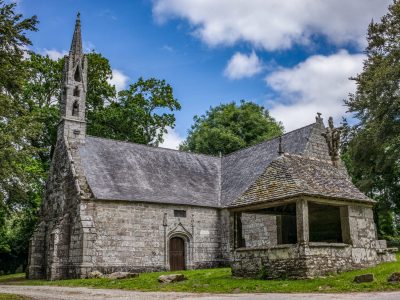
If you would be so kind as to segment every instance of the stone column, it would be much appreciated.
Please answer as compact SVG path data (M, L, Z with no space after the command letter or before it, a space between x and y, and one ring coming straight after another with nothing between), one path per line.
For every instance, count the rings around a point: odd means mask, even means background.
M236 212L238 213L234 213L234 248L240 248L244 246L242 232L242 228L241 219L242 213L240 212Z
M296 207L297 235L297 243L300 244L307 244L309 241L309 222L308 209L308 205L307 200L303 199L299 199L296 203Z
M278 244L283 244L282 231L282 216L278 215L280 216L276 216L276 220L277 234L277 244L280 245Z
M339 208L341 209L340 210L341 228L342 232L342 242L348 244L352 244L352 241L350 233L350 228L349 211L349 207L347 206L343 206Z

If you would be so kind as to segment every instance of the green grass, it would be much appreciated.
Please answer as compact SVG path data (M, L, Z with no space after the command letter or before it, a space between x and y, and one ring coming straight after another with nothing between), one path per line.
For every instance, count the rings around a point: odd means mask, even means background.
M352 292L387 291L400 290L400 283L393 284L387 282L387 278L394 272L400 272L400 254L399 252L397 262L384 263L372 268L347 272L322 278L299 280L260 280L254 279L232 278L230 268L224 268L182 271L189 280L181 282L169 284L160 284L157 280L158 276L162 274L175 273L171 272L143 273L137 278L120 280L100 279L80 279L56 281L32 280L28 280L24 279L24 274L19 274L4 276L0 276L0 283L7 284L73 286L119 289L146 291L163 291L225 293L266 292ZM354 276L366 273L373 273L375 276L375 281L371 283L365 283L359 284L353 283Z
M0 300L27 300L32 298L26 298L28 297L12 294L8 294L0 293Z

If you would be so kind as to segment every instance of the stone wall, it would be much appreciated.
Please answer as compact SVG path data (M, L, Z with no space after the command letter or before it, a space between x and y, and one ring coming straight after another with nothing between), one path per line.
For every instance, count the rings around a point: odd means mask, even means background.
M377 256L376 249L376 242L377 240L376 229L373 217L373 212L371 207L369 207L350 205L352 206L348 206L348 210L350 233L350 237L352 246L352 259L355 266L359 265L362 266L371 265L375 265L379 261Z
M259 278L263 275L263 278L294 277L296 278L304 276L304 272L306 268L305 260L299 259L301 254L301 248L297 245L280 245L275 247L246 249L245 248L234 250L231 266L233 276Z
M277 245L277 228L276 217L271 215L260 214L252 213L242 213L241 217L242 227L242 238L244 239L246 247L261 247L272 246Z
M311 243L307 245L281 245L269 248L237 249L234 253L232 265L232 275L242 277L251 277L255 278L259 277L263 274L270 278L307 278L341 272L358 268L371 266L372 262L366 260L362 263L355 264L352 255L352 246L341 244ZM369 253L376 256L376 250L371 249ZM375 260L375 265L381 261Z
M28 278L40 278L55 279L67 277L69 261L72 224L76 223L77 209L77 205L79 201L79 189L71 162L72 158L70 153L69 146L61 136L57 142L53 158L53 162L46 185L46 192L39 216L39 223L31 239L28 269L27 274Z
M385 261L395 261L394 249L387 249L384 241L380 241L376 239L376 233L372 210L371 206L359 205L352 204L347 206L342 206L340 210L343 225L344 235L348 234L349 238L344 239L347 243L308 242L307 236L300 244L282 245L267 247L255 247L239 248L232 251L232 272L233 276L254 277L265 276L269 278L285 277L292 278L305 278L323 275L372 266Z
M227 249L227 232L223 222L227 222L227 217L221 219L221 210L212 208L206 208L190 206L169 205L120 201L104 201L94 200L93 205L93 221L97 232L101 232L90 246L95 251L91 262L93 267L87 269L95 269L106 273L118 270L128 270L137 272L163 270L169 269L169 238L176 236L182 237L185 241L186 249L186 265L188 269L197 268L214 267L227 264L227 254L220 249ZM186 210L186 217L174 217L174 210Z

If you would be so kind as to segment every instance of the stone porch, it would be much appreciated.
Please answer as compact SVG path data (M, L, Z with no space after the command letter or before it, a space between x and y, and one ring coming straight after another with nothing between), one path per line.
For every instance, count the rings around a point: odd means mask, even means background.
M306 278L340 272L357 268L373 266L380 262L395 260L395 249L386 248L386 241L377 240L371 204L313 197L299 197L250 206L246 206L231 210L230 224L232 233L230 238L232 247L231 256L232 276L259 278L261 274L268 278ZM248 215L264 216L264 220L251 232L246 223ZM260 233L262 226L271 227L263 231L269 233L268 237Z

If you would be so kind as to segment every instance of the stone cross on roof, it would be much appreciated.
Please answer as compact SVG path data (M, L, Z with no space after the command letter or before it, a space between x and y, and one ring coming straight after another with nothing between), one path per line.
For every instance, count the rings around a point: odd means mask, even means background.
M332 162L334 166L338 166L340 160L339 156L340 142L340 137L341 131L343 127L341 127L335 128L333 122L333 118L329 116L328 123L328 127L326 128L326 132L321 134L324 136L328 146L329 152L329 154L332 160Z

